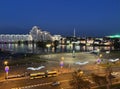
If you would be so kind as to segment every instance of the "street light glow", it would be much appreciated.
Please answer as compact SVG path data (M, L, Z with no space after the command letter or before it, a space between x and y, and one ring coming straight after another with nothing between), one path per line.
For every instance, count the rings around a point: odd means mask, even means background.
M49 48L51 45L52 44L49 44L45 45Z
M61 60L64 60L64 57L61 57Z
M7 65L8 63L8 61L4 61L4 65Z

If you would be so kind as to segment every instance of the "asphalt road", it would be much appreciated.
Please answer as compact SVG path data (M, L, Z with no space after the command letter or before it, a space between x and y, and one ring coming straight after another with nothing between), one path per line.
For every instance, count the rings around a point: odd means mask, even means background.
M69 89L70 88L69 83L70 78L71 80L71 74L70 73L68 74L63 74L59 75L56 77L43 78L39 79L31 79L33 80L29 79L25 79L13 80L7 80L3 82L0 82L0 89L62 89L66 88L64 89L68 88ZM58 86L52 86L51 84L56 81L60 81L62 83Z

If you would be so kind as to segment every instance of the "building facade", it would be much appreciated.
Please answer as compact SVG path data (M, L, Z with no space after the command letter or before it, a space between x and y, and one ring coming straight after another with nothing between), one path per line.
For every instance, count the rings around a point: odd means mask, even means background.
M24 35L21 35L17 34L19 35L13 34L12 35L6 34L1 34L0 37L0 42L4 42L2 43L7 42L12 42L25 41L32 41L32 36L28 34Z
M63 38L62 37L61 35L53 35L52 40L55 41L55 40L59 41Z
M52 40L52 36L49 32L45 31L42 31L39 27L35 26L34 26L30 32L30 34L32 37L34 41L45 41Z
M10 34L12 35L8 34L1 34L0 37L0 42L4 42L2 43L7 42L12 42L25 41L34 41L32 40L37 41L43 41L52 40L52 37L50 33L46 31L42 31L39 27L35 26L31 29L30 33L25 35L21 34Z

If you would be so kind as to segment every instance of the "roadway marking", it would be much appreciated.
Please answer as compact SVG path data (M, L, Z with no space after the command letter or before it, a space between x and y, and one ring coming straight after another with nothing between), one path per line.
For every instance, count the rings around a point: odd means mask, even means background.
M53 83L51 82L47 83L40 84L30 85L22 87L10 88L13 89L25 89L32 88L40 86L43 86L48 85ZM59 81L62 82L66 82L71 80L61 80L63 81Z

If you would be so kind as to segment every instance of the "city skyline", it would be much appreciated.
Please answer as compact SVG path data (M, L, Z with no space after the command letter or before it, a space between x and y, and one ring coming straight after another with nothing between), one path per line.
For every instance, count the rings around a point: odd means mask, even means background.
M80 1L78 0L74 1L72 0L68 1L60 0L61 1L51 0L53 1L45 0L44 1L38 0L33 1L31 0L22 0L18 1L14 0L11 1L7 0L1 0L0 3L0 12L1 10L0 19L0 34L27 34L34 25L38 26L42 29L49 32L54 35L55 34L59 34L65 36L73 36L74 29L75 27L76 32L76 36L105 36L109 35L118 34L120 33L119 28L120 30L120 1L118 0L98 0L100 1L92 0L93 1L87 0Z

